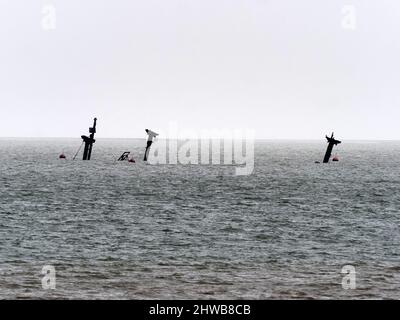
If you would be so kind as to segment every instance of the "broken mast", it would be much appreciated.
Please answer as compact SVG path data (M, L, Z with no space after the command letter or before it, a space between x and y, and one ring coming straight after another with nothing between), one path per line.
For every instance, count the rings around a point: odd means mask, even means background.
M327 142L328 140L328 145L326 153L324 159L323 163L328 163L331 157L333 148L336 144L337 145L341 143L341 141L334 139L334 133L332 133L331 137L326 136Z
M94 134L95 136L96 130L97 118L94 118L94 122L93 127L90 127L89 130L90 136L88 137L84 135L81 136L82 139L85 144L83 156L83 160L90 160L92 151L93 144L95 143Z

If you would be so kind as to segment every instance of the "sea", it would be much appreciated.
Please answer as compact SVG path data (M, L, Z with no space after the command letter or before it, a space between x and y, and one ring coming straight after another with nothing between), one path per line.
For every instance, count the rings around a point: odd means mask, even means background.
M98 139L94 146L91 161L82 161L82 153L72 160L81 143L80 139L20 139L2 138L0 142L0 299L301 299L400 299L400 141L344 141L337 150L340 161L321 165L326 146L326 141L256 141L252 175L235 176L235 165L217 164L145 164L142 160L146 141L134 139ZM125 151L130 151L137 163L115 161ZM68 156L64 161L58 158L61 152Z

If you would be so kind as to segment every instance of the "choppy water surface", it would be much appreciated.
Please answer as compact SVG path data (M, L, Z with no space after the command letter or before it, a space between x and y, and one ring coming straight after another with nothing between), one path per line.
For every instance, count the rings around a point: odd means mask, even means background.
M141 157L144 142L133 140L99 140L94 147L93 161L70 160L80 144L80 140L22 140L0 139L0 298L125 299L231 299L320 298L324 299L373 298L400 298L400 194L400 143L380 142L346 142L340 148L341 162L327 165L314 164L314 160L321 160L326 146L323 141L306 143L268 141L256 143L255 168L252 176L234 176L231 166L150 165L119 163L114 160L124 151L130 150ZM347 264L355 265L357 273L357 290L342 290L340 269ZM41 284L43 265L53 265L58 273L56 290L44 291ZM56 159L63 149L69 158L66 162Z

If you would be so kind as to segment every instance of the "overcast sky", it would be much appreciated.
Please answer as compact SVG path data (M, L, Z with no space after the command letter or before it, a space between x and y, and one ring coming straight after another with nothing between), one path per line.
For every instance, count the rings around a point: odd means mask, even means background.
M78 137L86 132L94 116L98 117L98 137L143 137L145 128L156 130L167 129L169 122L176 122L180 128L206 129L215 128L253 128L258 138L289 138L320 139L334 130L340 139L400 139L400 0L368 0L349 1L331 0L144 0L0 0L0 137ZM354 5L356 21L349 12L347 5ZM55 6L55 21L48 5Z

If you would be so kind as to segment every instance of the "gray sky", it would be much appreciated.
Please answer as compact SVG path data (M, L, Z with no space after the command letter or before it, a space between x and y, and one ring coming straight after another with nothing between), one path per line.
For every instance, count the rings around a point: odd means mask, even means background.
M0 137L78 137L86 132L95 115L99 118L98 137L143 137L145 127L156 130L167 129L170 121L176 122L180 128L206 129L215 128L253 128L259 138L304 138L319 139L334 130L340 139L400 139L399 121L400 117L400 2L396 0L323 1L319 0L55 0L0 0ZM41 11L49 4L56 8L56 29L46 31L48 13ZM343 7L350 4L354 6L356 15L355 29L349 29Z

